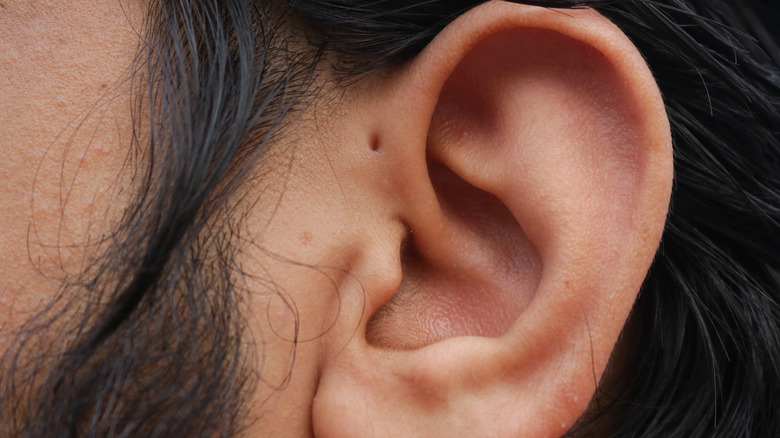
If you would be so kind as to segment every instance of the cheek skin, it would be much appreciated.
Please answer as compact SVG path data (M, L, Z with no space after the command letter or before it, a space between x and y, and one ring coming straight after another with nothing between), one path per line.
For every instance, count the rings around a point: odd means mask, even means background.
M80 272L85 260L101 251L97 241L111 229L122 214L122 207L127 200L120 188L129 186L129 178L121 172L132 140L131 103L127 82L128 68L135 59L142 13L134 2L99 2L77 0L66 2L49 1L31 2L5 1L0 13L0 24L4 37L0 39L0 172L3 180L0 190L0 311L0 333L15 328L51 298L65 276ZM4 350L3 343L6 337L0 337L0 351Z
M133 133L131 109L134 105L127 81L142 32L143 6L130 1L107 3L76 0L68 2L40 1L32 11L27 2L3 1L0 24L7 38L0 39L0 175L4 176L0 193L0 335L14 329L51 298L65 275L82 270L84 257L100 252L100 247L85 245L110 231L120 218L128 200L122 188L131 187L132 163L126 168ZM365 187L352 184L350 178L362 181L380 176L358 168L349 145L362 144L363 140L342 137L344 123L339 114L324 109L321 116L329 123L300 122L300 135L285 136L291 144L276 144L258 168L259 176L244 184L253 203L242 226L239 264L245 275L241 281L247 292L243 310L247 330L245 354L260 374L252 394L247 395L247 436L311 436L311 401L315 394L324 343L344 345L360 323L365 304L364 286L386 276L354 275L355 266L366 263L365 244L397 245L403 230L377 204L371 203ZM5 351L4 337L0 336L0 351ZM365 151L373 153L366 141Z

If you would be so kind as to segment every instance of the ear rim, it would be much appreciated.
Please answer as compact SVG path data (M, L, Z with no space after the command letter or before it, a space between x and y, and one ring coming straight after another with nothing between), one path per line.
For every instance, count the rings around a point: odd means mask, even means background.
M594 48L608 58L620 73L634 72L626 81L640 79L636 83L655 82L638 52L624 49L629 42L625 35L619 45L612 38L623 33L593 10L557 11L527 6L490 2L476 8L452 23L413 61L390 79L394 84L388 88L394 91L403 88L403 105L416 107L420 110L399 115L398 126L408 120L411 135L428 139L425 131L415 119L431 120L444 85L463 59L480 42L500 31L520 27L546 29L569 36ZM514 329L501 338L449 338L414 351L390 352L374 347L362 340L347 346L335 360L345 369L355 372L365 387L373 384L369 376L377 377L377 369L390 370L390 383L416 387L424 400L449 403L450 412L469 410L482 413L482 420L472 417L476 423L460 424L466 431L481 427L495 427L496 413L484 412L479 399L467 394L478 391L486 373L503 375L514 374L507 367L526 369L528 373L523 378L509 377L517 391L529 391L533 385L541 358L517 353L517 344L524 345L527 351L545 350L543 345L530 346L528 338L542 339ZM663 102L657 87L643 85L631 87L638 104L650 101L649 110L660 112L664 117L649 119L643 128L652 140L652 165L662 170L647 176L658 190L640 200L640 208L648 208L656 219L639 228L643 231L636 239L655 243L651 252L646 250L647 270L629 273L640 285L654 256L663 228L671 194L672 175L671 160L671 136ZM387 149L386 158L408 164L396 177L405 194L417 208L402 220L413 222L429 208L435 196L427 187L410 187L404 181L420 180L414 174L426 170L419 168L428 150L417 142L395 142ZM523 421L526 425L540 415L552 414L566 420L522 430L530 436L554 436L566 431L586 408L589 398L580 394L593 394L595 382L569 382L564 383L579 387L571 391L574 395L555 406L540 410L529 406ZM342 427L320 423L329 409L323 407L328 404L347 409L353 403L369 405L375 401L358 397L336 400L327 398L326 391L337 391L339 385L352 385L342 376L323 384L315 399L314 414L317 436L330 436ZM623 297L618 304L624 323L635 299L635 295L629 299ZM580 313L575 309L568 314L570 328L583 323L573 321L585 315L585 325L589 324L585 310ZM382 303L377 301L369 307L359 329L364 331L367 320ZM408 391L394 401L406 403L406 410L422 409L422 405L407 403ZM446 236L433 226L422 231L433 239ZM474 366L473 355L493 359L493 363L483 362L478 370ZM594 365L594 375L603 373L612 346L600 365ZM364 364L344 363L344 357L362 357ZM398 98L387 97L391 107L401 107ZM460 377L455 386L450 380L454 374ZM327 365L323 371L323 380L329 379ZM635 71L637 62L645 69ZM616 341L622 324L614 335ZM430 83L442 85L433 88ZM441 374L442 368L450 372Z

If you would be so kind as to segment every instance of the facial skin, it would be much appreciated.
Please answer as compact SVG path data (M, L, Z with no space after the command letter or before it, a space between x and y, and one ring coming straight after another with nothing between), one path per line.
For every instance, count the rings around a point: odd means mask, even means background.
M64 276L79 272L84 256L97 249L92 243L111 228L121 212L121 197L116 197L118 187L124 182L120 169L129 151L131 128L130 99L128 93L128 69L136 55L141 7L130 2L50 2L4 1L0 7L0 23L4 36L0 43L0 144L4 158L0 164L3 183L0 189L0 263L2 271L0 302L0 320L6 322L3 331L18 327L33 311L52 298Z
M0 164L4 182L0 188L0 278L0 317L2 333L12 332L53 297L63 279L78 272L86 255L92 255L100 249L88 244L110 230L122 214L122 196L116 190L129 180L123 170L131 140L132 125L129 80L141 33L143 5L130 2L84 2L4 2L0 8L0 26L5 36L0 42L0 144L4 158ZM265 375L253 400L258 402L257 416L271 409L274 413L270 431L265 423L257 426L270 436L308 435L310 428L310 404L314 393L323 333L338 319L354 329L356 318L339 317L339 294L346 308L363 305L357 282L340 271L352 264L374 262L381 266L392 265L386 260L367 259L356 249L362 242L350 235L358 231L364 240L374 238L367 228L379 221L363 211L357 214L341 199L332 204L334 187L346 189L341 195L359 196L355 187L344 186L348 162L335 144L307 147L292 139L310 135L314 119L305 121L288 143L296 147L295 156L283 146L265 164L279 171L262 179L273 194L262 198L247 226L258 246L250 251L248 270L277 283L294 302L302 325L297 351L294 369L290 373L294 315L262 282L252 283L250 324L257 340L265 343L261 367ZM271 252L298 262L328 266L318 270L279 261ZM394 241L405 232L402 226L390 231ZM342 256L338 249L355 248L352 255ZM329 168L327 154L340 154L330 158L339 168ZM330 249L329 242L341 242L341 248ZM374 283L388 276L377 271ZM306 187L320 188L318 192L302 191Z
M456 20L414 61L389 75L373 76L345 90L328 84L266 155L244 187L254 201L245 222L240 264L246 273L248 332L254 341L246 349L263 374L249 403L247 436L425 436L450 427L467 436L555 436L565 432L585 409L594 390L594 374L601 376L657 246L666 212L671 182L670 139L660 96L645 65L622 34L595 13L573 10L569 19L550 11L491 3ZM0 198L0 267L3 331L12 330L52 295L65 275L78 271L85 256L101 249L93 243L119 219L132 122L129 77L138 46L144 7L128 2L105 5L83 0L68 2L6 2L0 8L0 24L9 38L0 41L0 81L2 136L4 184ZM517 63L493 61L512 46ZM480 75L495 64L491 82Z

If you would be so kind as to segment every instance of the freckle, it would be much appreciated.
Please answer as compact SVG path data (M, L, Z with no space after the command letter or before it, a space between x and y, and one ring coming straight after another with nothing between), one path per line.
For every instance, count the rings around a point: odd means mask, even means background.
M307 246L311 243L312 237L311 233L307 231L303 231L305 232L300 233L299 238L302 244L302 245Z
M101 83L100 85L100 89L104 89L107 88L108 84L104 83Z
M380 148L380 141L379 136L375 134L372 138L370 146L372 151L377 152Z

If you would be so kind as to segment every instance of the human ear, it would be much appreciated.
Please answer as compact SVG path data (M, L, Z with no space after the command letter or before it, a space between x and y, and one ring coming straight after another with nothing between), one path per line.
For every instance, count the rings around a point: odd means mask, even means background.
M468 12L447 26L416 58L392 74L376 79L372 109L363 117L379 144L387 187L392 188L395 215L409 230L404 246L395 257L401 267L392 287L366 287L366 305L359 327L346 344L325 349L319 385L313 407L313 428L317 437L436 436L546 437L563 435L583 413L604 370L658 246L668 208L672 179L671 136L661 96L640 54L618 28L592 10L554 10L491 1Z

